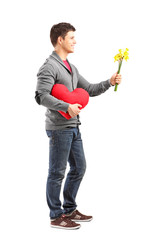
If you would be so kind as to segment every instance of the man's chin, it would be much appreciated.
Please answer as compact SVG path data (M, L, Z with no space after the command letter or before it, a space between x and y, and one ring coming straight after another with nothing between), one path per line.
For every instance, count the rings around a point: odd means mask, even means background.
M69 53L74 53L74 50L70 50Z

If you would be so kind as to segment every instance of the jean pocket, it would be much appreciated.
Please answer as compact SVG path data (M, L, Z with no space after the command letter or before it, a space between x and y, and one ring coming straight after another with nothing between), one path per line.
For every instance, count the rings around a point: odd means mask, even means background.
M53 134L52 130L46 130L46 133L49 138L53 135Z
M50 139L50 144L53 145L55 141L54 132L51 130L46 130L47 135Z

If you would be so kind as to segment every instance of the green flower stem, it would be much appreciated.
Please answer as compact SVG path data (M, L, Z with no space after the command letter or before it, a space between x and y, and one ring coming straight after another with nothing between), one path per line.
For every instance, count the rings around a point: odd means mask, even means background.
M120 72L121 67L122 63L122 60L120 60L118 69L117 74L121 73ZM116 82L114 91L117 91L118 84Z

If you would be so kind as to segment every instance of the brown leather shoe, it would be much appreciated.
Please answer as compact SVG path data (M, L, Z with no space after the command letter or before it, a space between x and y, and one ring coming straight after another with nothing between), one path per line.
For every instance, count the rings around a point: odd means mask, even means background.
M77 222L75 221L80 222L88 222L92 220L94 218L91 216L87 216L81 213L77 210L73 211L73 212L69 214L65 214L67 215L65 216L71 220Z
M75 229L77 229L81 227L81 225L76 223L68 218L69 217L65 217L67 216L63 214L64 215L62 215L58 218L54 219L56 220L51 220L51 222L50 226L54 228L66 229L70 230Z

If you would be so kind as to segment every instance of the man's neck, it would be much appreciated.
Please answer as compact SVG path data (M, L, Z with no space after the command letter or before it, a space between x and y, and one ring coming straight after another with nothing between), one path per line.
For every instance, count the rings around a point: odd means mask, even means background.
M55 49L55 51L59 56L62 60L66 60L67 59L68 53L60 49L59 50Z

